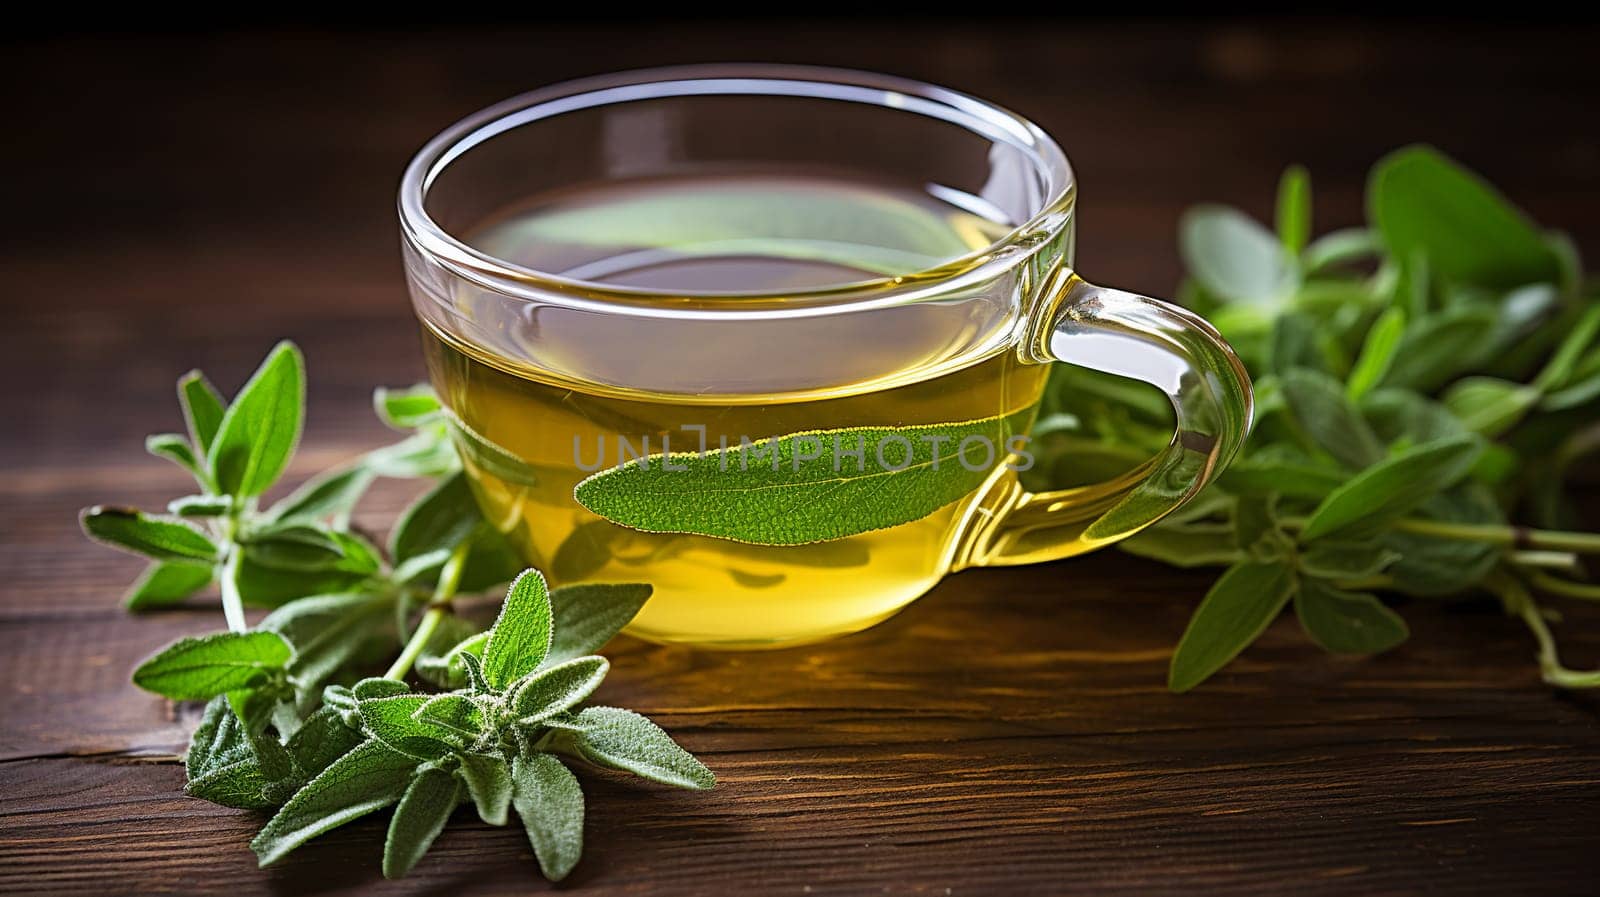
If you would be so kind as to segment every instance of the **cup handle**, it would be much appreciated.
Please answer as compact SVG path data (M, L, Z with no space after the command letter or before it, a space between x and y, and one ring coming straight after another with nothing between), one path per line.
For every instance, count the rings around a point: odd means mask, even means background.
M1149 297L1090 284L1063 267L1050 274L1032 333L1021 350L1034 363L1064 362L1149 383L1166 393L1175 409L1176 431L1166 449L1138 468L1111 482L1041 493L1026 492L1013 477L986 497L953 567L1029 564L1083 553L1132 535L1183 505L1221 472L1244 442L1252 422L1253 398L1247 372L1233 351L1210 324L1186 310Z

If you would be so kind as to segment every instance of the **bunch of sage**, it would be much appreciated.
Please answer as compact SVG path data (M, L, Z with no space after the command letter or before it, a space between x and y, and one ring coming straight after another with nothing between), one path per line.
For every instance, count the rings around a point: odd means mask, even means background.
M104 506L85 510L81 523L90 537L152 559L126 599L133 611L173 605L217 582L229 631L176 641L143 663L132 675L136 685L174 700L209 701L186 756L187 792L225 806L275 811L252 844L263 866L275 862L310 838L377 810L394 805L382 862L385 876L403 876L422 857L459 804L472 803L485 823L504 826L514 808L547 878L564 878L582 853L584 802L579 783L562 758L618 769L676 787L711 788L714 776L647 718L615 707L580 706L605 677L609 664L593 653L632 619L650 596L647 584L593 584L548 590L540 572L523 568L505 538L483 519L471 495L451 436L452 420L427 388L376 392L377 412L408 437L316 478L265 509L258 501L289 465L304 419L305 376L300 352L287 342L277 347L229 404L198 371L181 378L178 392L189 432L149 437L147 448L191 473L200 492L171 501L164 515ZM383 550L351 527L351 512L376 477L434 478L438 482L403 513ZM457 596L500 589L510 582L499 616L486 632L452 611ZM246 607L272 608L254 628L246 624ZM438 691L417 691L405 680L413 670Z
M1397 150L1373 167L1367 189L1368 225L1311 239L1311 192L1307 172L1293 167L1279 181L1275 233L1235 208L1195 207L1180 222L1180 250L1189 272L1181 300L1213 321L1236 348L1256 381L1258 421L1244 451L1217 483L1176 514L1121 544L1124 550L1173 565L1226 567L1197 608L1170 663L1169 686L1179 692L1197 686L1239 654L1290 604L1311 641L1332 653L1370 654L1394 648L1409 637L1406 622L1380 595L1446 599L1487 593L1533 630L1544 680L1562 688L1600 686L1600 671L1575 671L1561 664L1540 595L1600 601L1600 587L1584 580L1579 554L1600 552L1600 535L1568 531L1578 520L1562 481L1576 460L1600 447L1600 291L1583 281L1577 253L1563 235L1543 233L1482 180L1431 148ZM1159 451L1170 437L1170 411L1160 395L1076 367L1056 367L1041 412L1058 434L1037 444L1040 482L1081 472L1085 444L1121 465Z

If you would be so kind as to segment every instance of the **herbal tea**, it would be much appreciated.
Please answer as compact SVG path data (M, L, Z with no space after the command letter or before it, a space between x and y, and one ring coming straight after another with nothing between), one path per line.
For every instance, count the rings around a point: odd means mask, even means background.
M864 627L898 609L932 586L947 570L979 498L1016 474L1002 467L968 496L914 522L833 541L794 546L753 545L702 536L641 532L597 518L574 500L573 490L590 472L641 452L684 451L819 429L936 424L1027 413L1038 400L1048 367L1020 362L1014 349L1004 348L953 368L900 343L949 343L958 337L885 328L870 335L873 359L862 359L860 345L838 345L838 357L808 357L816 368L897 369L840 390L730 394L725 384L704 383L700 392L657 393L568 382L426 330L427 356L438 392L469 429L520 460L528 475L509 479L467 459L480 498L490 517L554 583L642 581L656 591L629 631L658 640L741 646L815 639ZM988 245L1013 227L972 197L940 196L884 185L817 178L674 178L560 194L518 205L469 237L475 248L530 269L615 286L726 295L726 302L758 301L745 296L852 283L928 269ZM675 365L692 370L702 346L669 346ZM629 346L590 346L591 351L630 351ZM762 364L761 352L752 347L750 366Z

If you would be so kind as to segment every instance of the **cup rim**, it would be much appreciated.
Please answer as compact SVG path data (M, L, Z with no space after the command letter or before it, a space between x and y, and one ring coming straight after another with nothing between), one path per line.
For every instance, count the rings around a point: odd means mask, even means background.
M1067 224L1077 187L1070 162L1054 139L1028 119L1005 108L952 89L896 76L832 67L735 63L673 66L639 69L566 81L523 93L469 115L437 134L408 162L397 197L402 236L415 250L456 277L511 298L601 312L672 317L700 315L722 318L805 315L872 308L913 302L986 280L1009 268ZM1048 191L1038 212L987 246L921 270L833 285L776 291L726 292L660 291L577 279L521 266L479 250L447 231L430 216L424 206L430 184L460 155L505 131L568 112L638 100L711 95L794 96L855 102L935 117L1026 153L1046 179Z

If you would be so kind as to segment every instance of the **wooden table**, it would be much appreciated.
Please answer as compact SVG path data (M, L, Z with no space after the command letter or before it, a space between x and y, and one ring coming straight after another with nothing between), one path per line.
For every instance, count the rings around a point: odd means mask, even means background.
M296 338L309 356L313 400L295 479L387 438L367 409L370 387L417 380L420 355L399 272L392 193L405 158L441 125L516 90L583 73L675 61L772 58L884 69L960 86L1028 113L1063 140L1083 178L1081 267L1110 283L1162 292L1177 280L1174 219L1186 203L1218 198L1264 214L1280 167L1301 160L1315 172L1320 228L1359 221L1362 173L1383 150L1414 139L1435 142L1487 173L1547 225L1566 229L1600 258L1600 137L1595 116L1594 33L1306 26L1273 33L1242 25L1119 26L1008 22L908 27L884 20L854 25L575 27L428 34L283 33L262 37L47 38L10 47L0 60L10 91L4 159L0 383L8 415L0 448L0 633L0 893L520 893L543 888L521 832L461 820L402 884L378 878L381 820L345 828L263 872L245 845L258 819L184 797L176 761L196 714L136 690L126 680L137 659L174 637L219 627L215 606L133 619L116 602L140 562L89 544L77 532L76 509L102 500L155 506L187 490L177 470L140 452L145 433L180 427L170 384L193 365L232 390L276 338ZM1183 698L1163 690L1166 659L1207 579L1109 552L1068 563L957 575L897 618L854 638L783 652L729 655L620 642L601 698L649 713L710 763L722 782L712 794L655 791L591 774L588 855L567 884L591 894L780 893L1593 893L1600 859L1600 701L1540 684L1528 635L1488 606L1405 605L1415 636L1403 649L1372 660L1335 660L1312 649L1286 618L1214 682ZM1600 615L1571 606L1562 639L1574 666L1600 662ZM409 497L403 488L380 491L365 516L380 525Z

